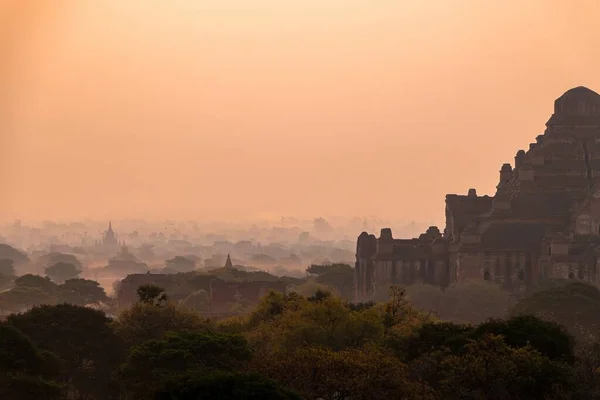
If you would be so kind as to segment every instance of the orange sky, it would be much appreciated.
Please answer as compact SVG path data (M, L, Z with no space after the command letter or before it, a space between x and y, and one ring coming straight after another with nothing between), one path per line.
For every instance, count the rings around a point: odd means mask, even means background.
M0 219L27 219L153 217L231 219L262 216L376 215L443 222L444 195L476 187L480 193L493 193L500 167L542 132L556 98L572 86L584 85L600 91L600 4L595 0L305 0L301 1L261 0L53 0L51 8L46 0L0 0L0 49L4 53L1 102L5 117L0 140Z

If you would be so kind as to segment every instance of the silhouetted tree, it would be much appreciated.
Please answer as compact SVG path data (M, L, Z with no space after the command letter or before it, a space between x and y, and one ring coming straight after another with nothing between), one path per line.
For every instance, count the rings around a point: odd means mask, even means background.
M54 353L60 360L60 382L68 386L71 395L78 394L88 399L111 399L116 393L116 386L111 374L117 367L122 355L122 342L110 326L111 321L103 312L89 308L66 304L51 306L47 305L35 307L25 313L9 315L7 322L29 336L39 348Z
M153 284L147 284L141 286L137 289L138 299L140 302L148 304L157 305L157 306L167 301L167 296L163 288Z
M59 282L63 282L70 279L75 279L81 272L74 264L59 262L50 266L45 269L45 273L53 280Z
M14 261L10 259L0 259L0 276L7 277L11 277L15 276Z
M91 280L81 279L71 279L67 280L62 284L58 286L58 297L60 301L81 306L92 304L97 304L108 301L108 297L103 289L98 282Z
M166 260L165 264L167 268L170 268L179 272L186 272L190 271L194 269L196 265L195 261L185 257L181 256L176 256L176 257Z
M61 398L61 387L51 380L55 374L55 359L53 355L40 351L30 339L17 329L5 323L0 323L0 398L4 399L35 400L45 399L52 400Z

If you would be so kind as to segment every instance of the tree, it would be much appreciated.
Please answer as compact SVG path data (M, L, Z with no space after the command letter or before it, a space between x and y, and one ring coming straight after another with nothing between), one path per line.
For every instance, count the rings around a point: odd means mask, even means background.
M253 313L249 316L248 327L253 329L249 336L254 349L258 352L268 353L271 349L291 349L301 346L313 345L339 350L347 348L356 348L382 340L383 334L381 310L375 307L358 311L352 311L348 305L340 299L330 295L319 298L308 299L295 293L285 294L270 292L261 301Z
M83 306L93 304L99 304L107 301L108 297L102 287L96 281L83 279L70 279L58 286L58 298L63 302Z
M41 264L45 268L63 262L61 263L71 264L75 266L78 270L82 270L83 266L79 260L77 259L75 255L62 253L58 252L52 252L45 254L38 259L38 264Z
M186 272L191 271L195 269L196 265L195 261L185 257L181 256L177 256L165 261L166 267L180 272Z
M554 322L546 321L531 315L523 315L504 320L491 320L474 328L470 336L474 338L480 338L487 334L502 335L506 343L512 347L519 348L530 346L544 356L552 360L558 360L571 363L575 360L575 342L573 337L568 333L564 327Z
M123 345L121 341L111 328L110 321L103 312L89 308L65 304L53 306L38 306L22 314L14 314L7 317L7 322L29 336L39 348L53 353L60 359L59 382L67 386L71 395L77 394L88 399L104 399L111 398L116 392L116 385L112 378L112 372L116 369L121 358Z
M119 371L120 381L128 397L142 399L151 398L154 392L164 387L165 382L182 374L207 372L217 370L233 371L244 367L251 358L251 354L246 341L241 335L230 335L201 332L169 332L161 340L151 340L132 348L126 360Z
M477 340L470 339L460 355L449 355L442 360L441 367L440 393L445 398L476 398L493 400L516 399L536 399L565 398L566 394L572 391L574 384L568 365L548 359L531 347L514 348L506 344L500 335L487 334Z
M210 307L210 299L207 291L203 290L199 290L188 295L182 302L182 305L189 309L199 312L209 311Z
M10 259L0 259L0 276L7 277L11 277L15 276L14 261Z
M510 311L510 315L534 315L542 319L555 322L569 329L569 332L580 340L593 341L600 330L600 290L596 287L586 283L578 282L572 282L566 285L555 281L548 284L549 289L541 290L519 301Z
M55 292L58 286L47 277L42 277L38 275L26 274L15 279L15 286L20 287L36 288L46 292L51 293Z
M8 259L0 259L0 292L7 287L12 283L14 278L15 272L13 264L14 264L12 260Z
M69 263L59 262L45 269L45 273L53 280L59 282L63 282L69 279L75 279L82 272L74 265Z
M406 368L397 358L374 347L348 349L337 351L323 347L303 346L282 354L272 353L267 357L256 357L253 362L253 369L279 382L300 394L305 399L365 399L432 399L431 390L424 385L411 382Z
M406 291L398 286L392 285L389 289L389 300L385 304L385 309L383 319L383 324L387 333L393 333L397 334L404 333L409 333L413 327L417 327L422 325L422 323L427 322L430 318L430 314L427 314L413 307L406 295Z
M300 400L300 397L271 380L256 374L243 374L218 371L208 374L186 374L171 380L165 385L164 389L157 391L154 398L158 400L187 400L208 399L231 400Z
M56 304L56 297L54 293L48 292L36 287L30 287L18 286L0 293L0 309L12 312L20 312L28 309L32 307L44 304Z
M407 363L413 361L419 358L435 352L440 349L446 349L454 354L458 354L463 347L467 344L468 336L473 330L472 326L457 324L450 322L427 322L420 326L410 335L396 342L388 343Z
M153 284L147 284L140 286L137 290L138 298L139 302L143 303L150 304L157 306L167 301L167 296L163 288Z
M5 323L0 323L0 398L9 399L35 400L42 399L59 399L61 394L61 387L51 380L54 376L53 372L54 362L52 354L41 352L30 339L17 329Z
M55 304L57 299L56 294L57 285L48 279L37 275L28 274L15 279L15 287L9 290L0 293L0 308L6 310L13 312L19 312L38 305L47 304Z
M290 288L290 292L293 292L303 296L308 297L313 295L320 291L321 292L333 292L337 293L336 289L316 282L313 278L310 278L305 281L299 284L294 285Z
M600 399L600 342L596 341L591 343L589 342L584 343L578 347L576 362L573 369L574 374L574 378L577 383L576 392L573 398L578 399Z
M162 339L166 333L172 331L176 332L183 331L205 331L210 327L209 323L198 314L172 304L167 304L161 307L158 307L152 304L140 302L125 310L118 316L113 325L116 332L124 341L128 347L134 346L142 343L148 340L155 340Z
M349 300L353 300L354 296L354 269L349 265L341 263L335 263L337 264L321 265L313 264L305 271L308 273L316 276L316 282L329 287L335 288L336 290L343 299Z
M408 337L404 343L402 353L405 360L410 361L443 348L454 354L460 354L470 340L479 340L488 335L502 336L505 343L514 348L521 348L530 347L549 359L569 363L574 362L574 341L564 328L557 324L539 319L533 316L521 316L505 320L492 320L476 326L456 324L449 322L436 322L424 324Z
M23 264L28 262L29 260L28 256L24 253L20 251L9 245L0 243L0 259L8 259L12 260L16 264Z

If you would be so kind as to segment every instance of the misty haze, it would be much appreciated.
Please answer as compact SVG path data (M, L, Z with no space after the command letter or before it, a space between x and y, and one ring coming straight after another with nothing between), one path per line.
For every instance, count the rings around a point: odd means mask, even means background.
M600 399L600 78L597 71L600 61L600 3L590 0L483 1L479 0L307 0L300 2L268 0L3 0L0 11L0 398L12 400L188 400L199 399L284 400Z

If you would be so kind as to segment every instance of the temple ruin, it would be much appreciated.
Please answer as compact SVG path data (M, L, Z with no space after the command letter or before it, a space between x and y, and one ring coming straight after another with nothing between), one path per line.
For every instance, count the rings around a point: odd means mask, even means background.
M464 280L489 280L503 285L509 290L530 288L538 281L551 278L563 278L598 283L600 264L600 95L586 87L577 87L568 91L555 101L553 114L546 124L546 130L526 150L518 150L513 165L506 163L501 166L495 196L479 196L474 188L464 195L448 194L445 200L446 225L442 233L437 227L431 227L416 239L394 239L390 229L382 229L379 238L364 231L358 238L356 257L356 296L359 301L392 284L430 283L444 287Z

